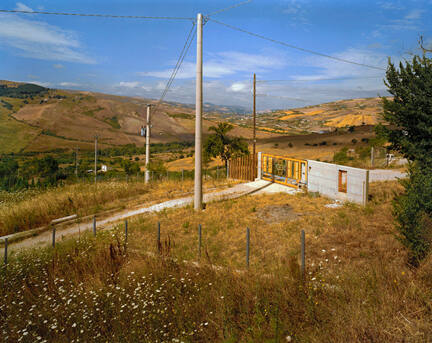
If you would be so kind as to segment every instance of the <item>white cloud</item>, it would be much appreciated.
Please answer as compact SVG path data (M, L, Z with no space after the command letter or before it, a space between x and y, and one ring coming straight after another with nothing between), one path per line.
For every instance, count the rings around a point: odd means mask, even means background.
M63 87L80 87L81 85L81 84L70 82L61 82L59 85Z
M241 92L248 91L248 88L246 84L241 82L236 82L232 84L231 84L229 88L229 90L233 91L234 92Z
M60 64L53 64L53 68L58 69L63 69L64 67L64 65Z
M412 9L404 18L407 20L414 20L419 19L424 11L419 9Z
M27 83L34 84L44 87L51 87L52 85L52 83L48 82L46 82L34 80L29 81L25 80L26 81L18 81L16 82Z
M137 81L129 82L123 81L119 83L120 88L121 87L132 88L136 88L141 84Z
M408 30L420 30L421 28L420 21L425 10L419 9L411 9L402 17L394 19L390 19L387 23L385 23L378 25L378 30L376 30L372 33L376 36L380 36L384 33L389 30L395 30L399 31Z
M208 60L204 60L203 67L203 71L204 77L215 78L219 78L240 73L262 72L269 70L279 69L286 65L286 61L282 58L277 56L272 56L265 54L250 54L239 52L230 51L213 54L211 54ZM179 72L176 77L176 79L186 79L195 77L196 69L195 63L189 62L184 62ZM158 71L142 72L137 74L143 76L149 76L159 78L167 78L171 75L172 69L164 69L166 70Z
M64 61L88 64L92 64L96 62L81 51L81 45L73 32L64 30L56 26L40 21L25 19L15 15L0 15L0 48L12 48L21 55L27 57L46 60Z
M33 9L20 2L16 3L16 5L15 10L20 11L34 12L33 11Z

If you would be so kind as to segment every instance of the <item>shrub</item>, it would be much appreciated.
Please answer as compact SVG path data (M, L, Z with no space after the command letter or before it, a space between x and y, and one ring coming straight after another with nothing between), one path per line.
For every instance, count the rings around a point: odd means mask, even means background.
M432 232L432 173L431 171L415 167L411 167L409 171L409 179L402 180L401 183L405 188L405 192L394 201L394 213L397 224L397 228L400 234L399 239L410 251L410 256L409 261L413 266L418 266L419 262L426 257L431 248Z
M349 159L348 154L347 156L348 147L345 147L340 150L340 151L335 153L333 159L334 162L336 163L340 163L347 162Z

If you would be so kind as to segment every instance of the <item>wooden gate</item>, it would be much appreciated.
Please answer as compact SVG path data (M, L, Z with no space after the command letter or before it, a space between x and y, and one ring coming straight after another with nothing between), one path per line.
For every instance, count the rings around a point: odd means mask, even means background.
M297 188L307 183L307 161L280 156L267 154L261 154L261 162L262 178L266 180L286 185L292 187Z
M252 155L247 155L249 156L245 156L229 160L229 177L233 179L243 180L250 181L254 181L257 176L257 154L254 159Z

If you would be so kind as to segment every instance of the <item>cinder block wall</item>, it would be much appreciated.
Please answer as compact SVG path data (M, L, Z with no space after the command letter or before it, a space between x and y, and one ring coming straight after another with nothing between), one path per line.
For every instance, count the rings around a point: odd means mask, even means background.
M348 201L364 205L367 203L368 193L369 171L367 170L328 163L311 160L308 160L308 191L314 192L318 192L323 195L333 199L344 201ZM339 192L339 171L347 171L347 193Z

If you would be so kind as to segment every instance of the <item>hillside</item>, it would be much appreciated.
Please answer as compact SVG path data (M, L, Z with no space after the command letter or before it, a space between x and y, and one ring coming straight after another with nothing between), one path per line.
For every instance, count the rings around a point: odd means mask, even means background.
M101 147L129 144L145 145L145 138L138 135L141 126L145 125L146 103L156 104L156 100L110 95L99 93L70 91L49 89L33 85L6 81L0 81L0 152L41 151L46 151L56 149L69 149L75 146L85 149L92 149L95 134L99 136L99 143ZM191 106L172 102L161 104L152 120L152 143L164 143L176 141L193 141L194 135L194 110ZM236 126L231 134L246 137L252 136L250 130ZM215 124L213 120L203 120L204 134L208 132L208 127ZM273 134L263 132L258 137L269 138ZM221 113L229 109L222 106ZM212 111L218 110L216 106L211 106Z
M382 111L381 98L361 98L344 100L299 108L276 110L257 115L257 128L262 131L275 132L283 134L315 133L320 133L333 131L337 128L366 125L375 125L381 121L379 115ZM245 126L252 126L252 120L250 116L230 116L229 120L235 123L240 123Z

